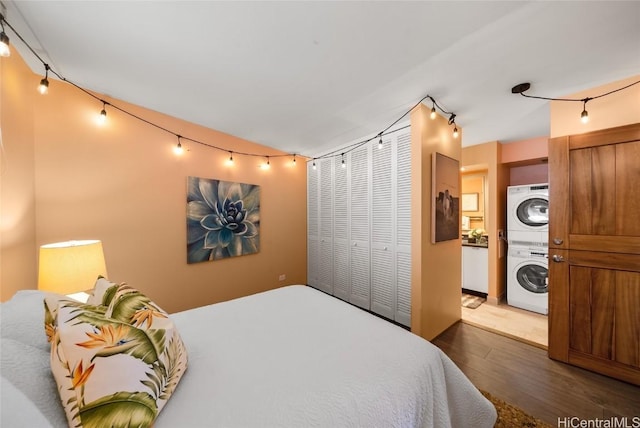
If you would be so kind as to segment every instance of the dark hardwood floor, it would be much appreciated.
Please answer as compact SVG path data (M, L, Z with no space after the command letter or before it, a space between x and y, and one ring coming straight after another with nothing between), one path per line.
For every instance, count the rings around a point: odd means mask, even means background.
M431 341L449 356L476 386L542 420L554 426L558 426L558 418L602 419L614 417L627 417L629 426L640 426L640 387L619 381L549 359L545 350L459 322Z

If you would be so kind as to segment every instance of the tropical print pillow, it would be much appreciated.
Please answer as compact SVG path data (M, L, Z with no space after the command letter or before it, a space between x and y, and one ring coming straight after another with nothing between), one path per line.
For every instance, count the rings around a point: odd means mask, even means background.
M46 328L51 344L51 367L70 427L150 427L175 389L187 367L187 351L169 315L140 292L124 284L115 286L109 306L84 304L74 301L60 301Z
M112 282L102 276L98 276L96 282L92 291L87 300L86 304L108 306L118 285L118 284Z

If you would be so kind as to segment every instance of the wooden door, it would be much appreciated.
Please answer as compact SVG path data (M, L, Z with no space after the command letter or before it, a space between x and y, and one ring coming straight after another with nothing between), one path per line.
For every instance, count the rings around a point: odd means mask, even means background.
M591 133L550 139L549 145L550 197L549 245L549 357L632 383L640 386L640 123Z

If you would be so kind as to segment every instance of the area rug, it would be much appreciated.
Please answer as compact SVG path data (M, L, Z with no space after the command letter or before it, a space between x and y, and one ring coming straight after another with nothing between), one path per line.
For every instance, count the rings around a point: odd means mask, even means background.
M552 426L534 417L529 415L520 409L505 402L493 396L487 392L480 390L480 391L496 408L498 417L494 428L518 428L522 427L531 428L552 428Z
M481 297L468 294L464 293L462 293L461 303L463 307L469 308L471 309L475 309L481 305L482 303L486 301L486 299Z

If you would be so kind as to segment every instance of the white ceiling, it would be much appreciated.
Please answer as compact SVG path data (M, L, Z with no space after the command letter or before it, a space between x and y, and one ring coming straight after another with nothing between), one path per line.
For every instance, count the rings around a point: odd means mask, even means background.
M511 142L549 134L549 104L511 94L512 85L531 81L530 95L557 97L640 74L640 1L543 2L477 1L256 1L1 1L7 6L6 19L56 72L85 88L288 152L316 156L363 137L375 135L405 112L426 94L431 94L442 107L457 114L456 123L464 129L463 147L491 141ZM37 74L44 74L44 68L8 28L11 43ZM583 106L576 102L576 121Z

